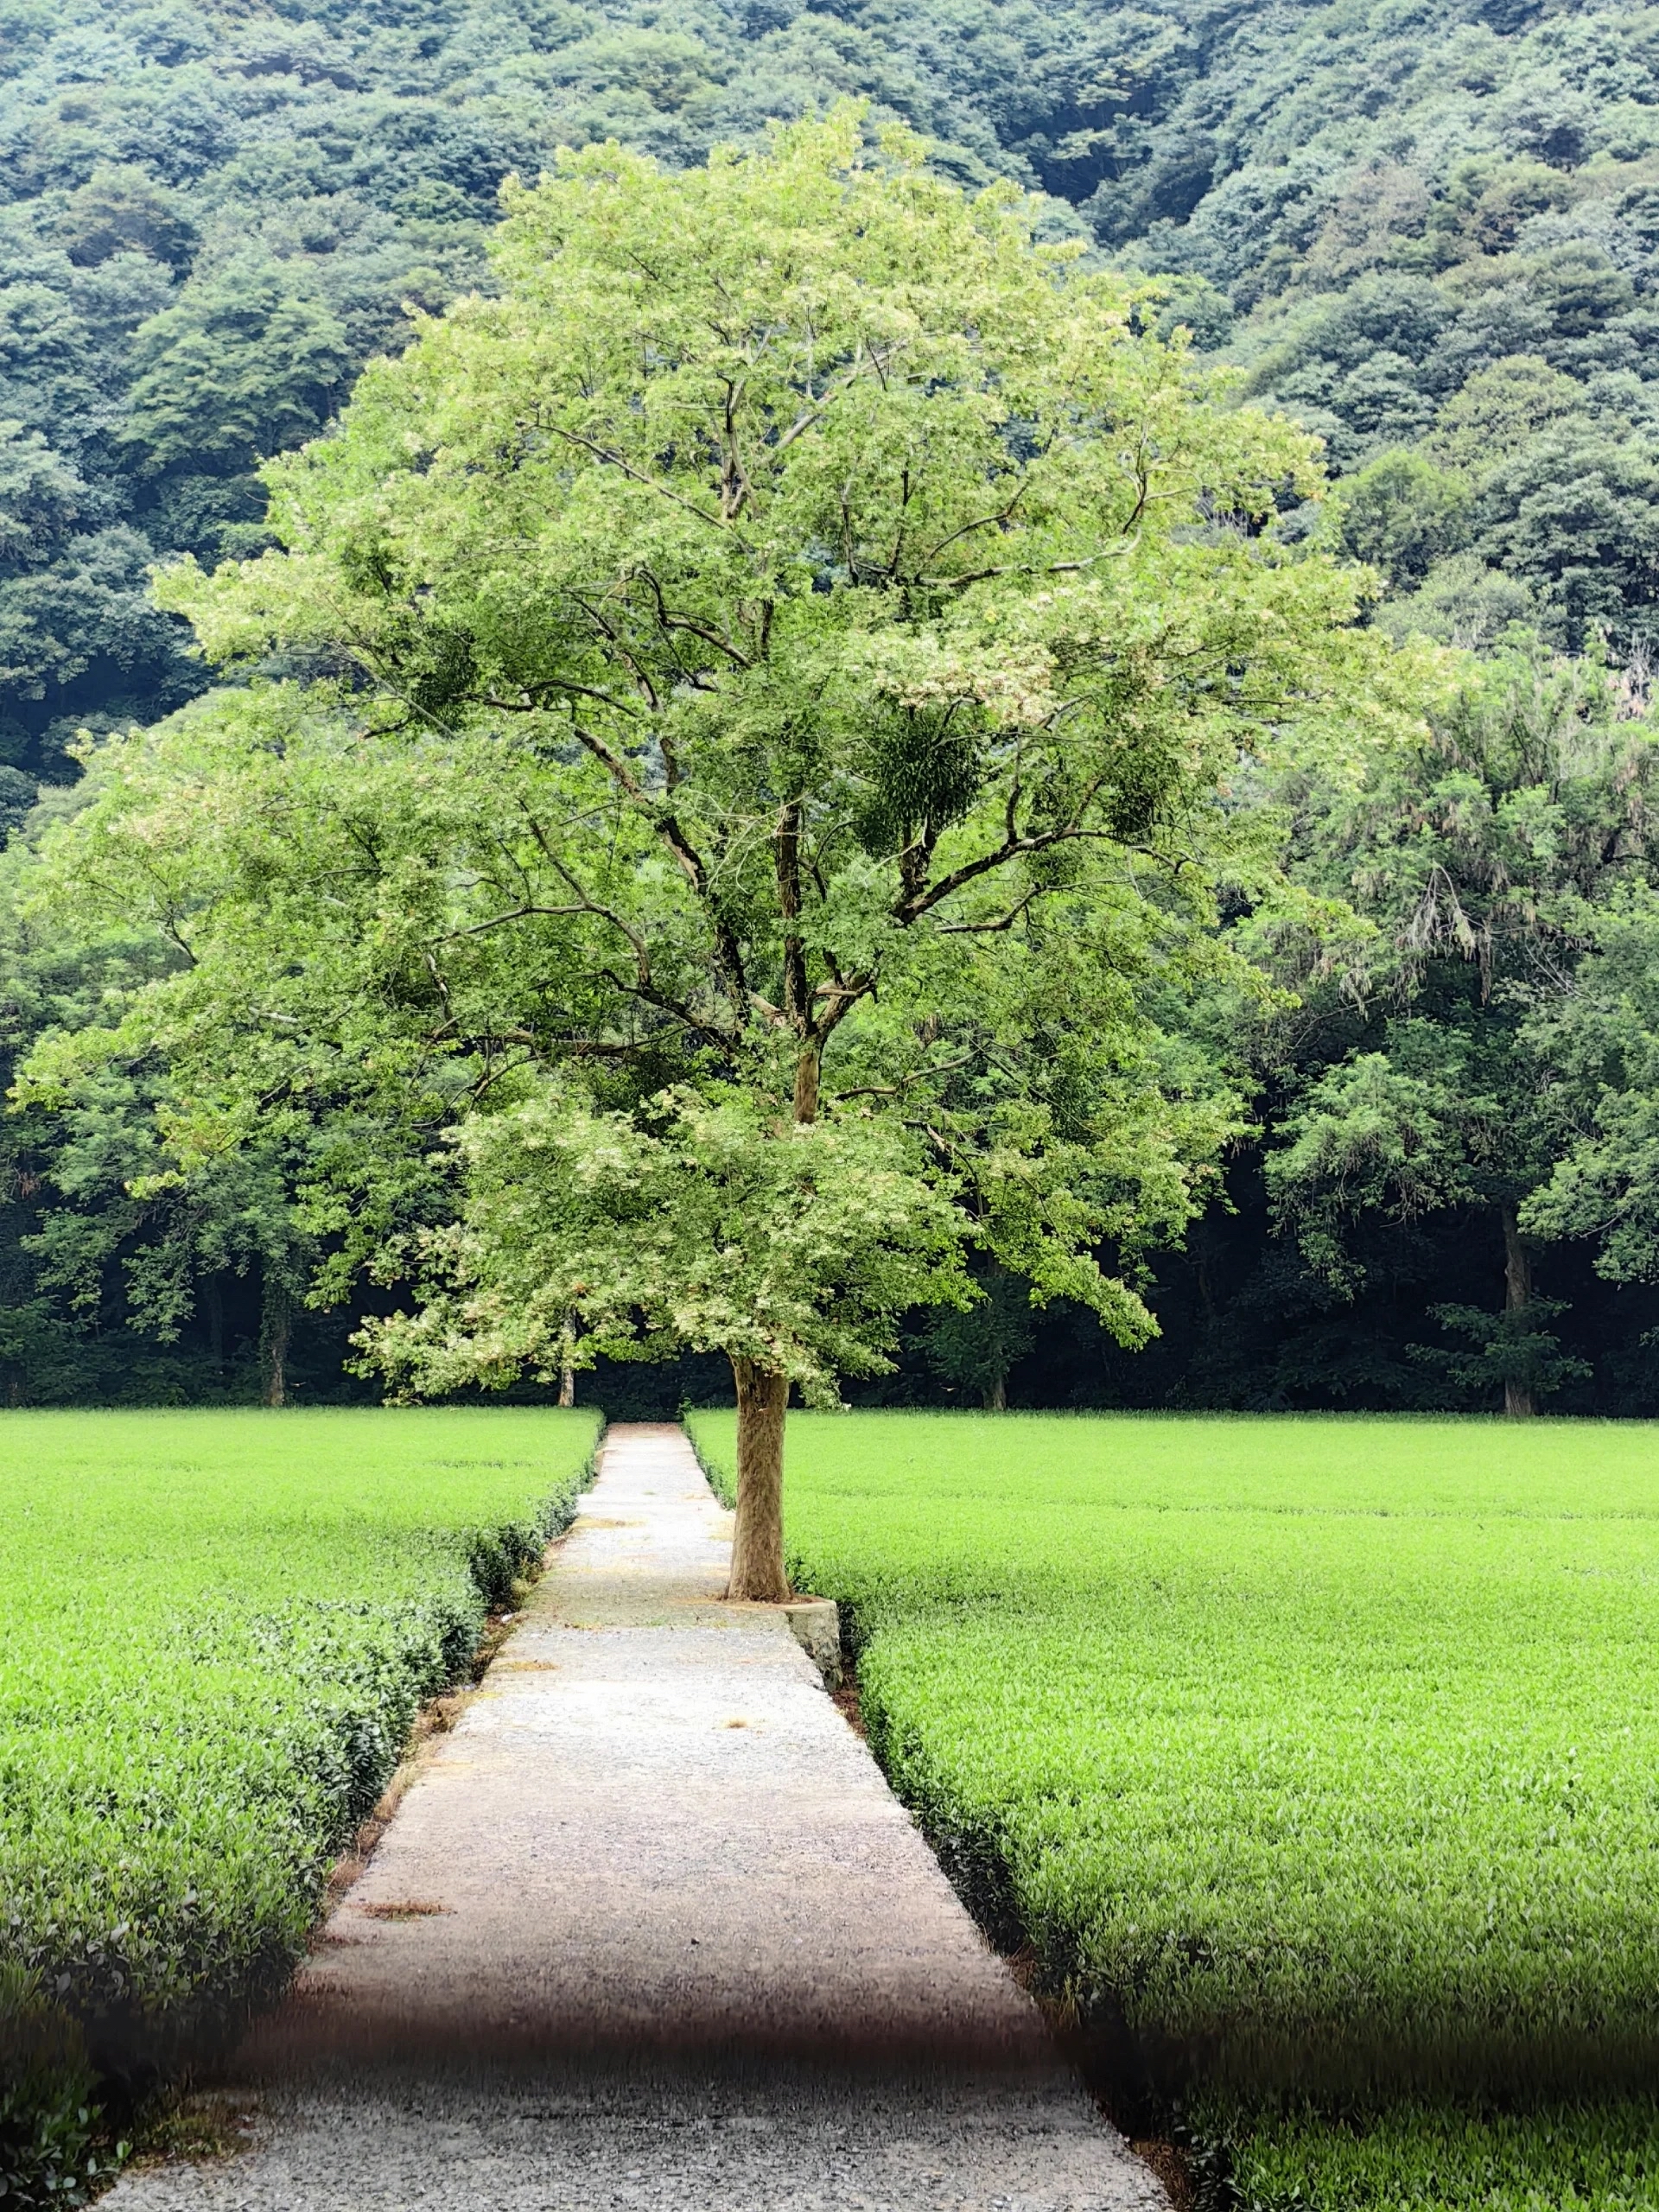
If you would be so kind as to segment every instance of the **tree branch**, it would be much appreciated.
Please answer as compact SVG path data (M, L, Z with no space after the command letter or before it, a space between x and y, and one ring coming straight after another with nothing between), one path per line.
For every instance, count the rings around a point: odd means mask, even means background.
M938 934L984 934L1002 932L1009 930L1038 896L1040 887L1033 887L1014 906L996 920L989 922L950 924L941 925Z
M784 929L784 1014L802 1037L812 1035L811 999L804 943L797 927L802 910L800 849L802 809L798 800L791 800L782 807L773 838L776 881Z
M890 911L900 925L908 925L966 885L1020 857L1067 842L1091 840L1116 842L1109 832L1072 826L1033 836L1008 839L993 851L961 866L918 897L897 902Z
M886 1085L865 1085L835 1093L834 1101L837 1103L861 1097L892 1097L902 1096L908 1090L925 1081L953 1072L971 1065L982 1056L978 1051L971 1051L947 1062L918 1070L897 1083Z
M550 424L551 434L591 455L606 465L614 467L630 479L715 527L721 529L728 527L726 518L681 496L626 460L622 454L579 434L556 424Z

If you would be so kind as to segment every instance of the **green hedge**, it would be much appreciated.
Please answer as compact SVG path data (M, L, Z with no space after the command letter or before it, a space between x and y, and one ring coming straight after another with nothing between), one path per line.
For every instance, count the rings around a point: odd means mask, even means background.
M228 2026L279 1986L308 1940L333 1859L390 1778L420 1703L466 1673L487 1618L571 1514L590 1467L598 1422L587 1414L466 1411L6 1415L0 1422L0 1504L12 1542L0 1620L0 2012L40 2077L0 2109L0 2166L14 2202L66 2201L47 2181L74 2168L76 2113L91 2101L85 2063L137 2079ZM83 2038L79 2061L62 2043L71 2028Z
M798 1580L850 1606L870 1741L981 1918L1001 1940L1032 1944L1048 1984L1110 2042L1121 2075L1199 2115L1243 2202L1320 2204L1637 2202L1659 2166L1659 2120L1646 2092L1659 2075L1659 1431L1637 1424L999 1417L791 1415L785 1535ZM696 1420L704 1461L730 1465L731 1416Z

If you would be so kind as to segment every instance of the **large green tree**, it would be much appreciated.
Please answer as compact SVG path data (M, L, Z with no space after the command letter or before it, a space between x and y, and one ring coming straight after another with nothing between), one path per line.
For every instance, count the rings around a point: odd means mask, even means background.
M314 680L224 692L165 732L116 747L55 863L73 899L145 903L189 963L141 996L124 1033L166 1052L186 1161L309 1126L312 1219L353 1258L419 1280L420 1305L369 1328L368 1355L413 1392L688 1347L730 1357L741 1407L734 1595L784 1595L780 1466L787 1395L884 1366L904 1311L973 1297L969 1251L1093 1309L1124 1343L1154 1330L1135 1283L1139 1252L1190 1218L1241 1105L1224 1071L1157 1017L1226 961L1212 922L1216 880L1270 896L1273 874L1223 786L1265 732L1384 709L1387 649L1353 626L1354 581L1320 554L1292 556L1261 531L1282 483L1312 484L1308 445L1287 426L1217 403L1177 343L1141 334L1124 286L1034 244L1012 187L972 200L927 174L909 141L868 161L855 110L780 137L769 154L673 176L613 145L588 149L509 203L496 297L467 301L365 376L337 433L268 470L276 550L213 575L175 569L163 592L220 663L310 659ZM441 1126L453 1136L445 1198L420 1159ZM39 1062L40 1083L73 1081L73 1045Z

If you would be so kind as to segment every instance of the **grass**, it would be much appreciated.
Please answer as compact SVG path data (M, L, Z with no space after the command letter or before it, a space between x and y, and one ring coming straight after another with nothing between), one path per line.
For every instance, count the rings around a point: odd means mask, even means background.
M467 1671L486 1619L571 1510L592 1455L597 1419L583 1413L466 1410L6 1414L0 1422L0 1523L6 1530L6 1573L0 1608L0 2047L11 2038L10 2100L0 2084L0 2182L23 2203L56 2176L53 2202L72 2201L91 2073L67 2055L66 2019L104 2069L160 2064L278 1985L305 1942L334 1855L385 1786L420 1702Z
M791 1415L786 1532L797 1580L851 1607L871 1741L982 1917L1005 1942L1029 1942L1046 1980L1143 2081L1230 2140L1233 2191L1246 2203L1334 2207L1659 2203L1659 2120L1648 2096L1659 2054L1659 1429L1636 1424L871 1415ZM731 1416L696 1419L704 1460L730 1466Z

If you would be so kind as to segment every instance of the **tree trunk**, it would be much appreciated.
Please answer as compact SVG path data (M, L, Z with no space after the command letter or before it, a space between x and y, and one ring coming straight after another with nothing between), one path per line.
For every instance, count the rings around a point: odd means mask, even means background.
M1001 1413L1007 1411L1007 1373L999 1373L985 1393L984 1403L987 1412Z
M790 1385L788 1376L734 1354L732 1361L737 1392L737 1498L730 1577L727 1595L732 1600L778 1603L791 1595L784 1560L782 1516L784 1445ZM792 1104L794 1123L809 1124L817 1120L821 1049L815 1039L802 1045L796 1061ZM790 988L798 1002L804 990L804 965ZM796 945L790 957L798 964L804 957Z
M558 1404L561 1408L573 1408L575 1403L575 1371L571 1357L574 1344L574 1331L567 1322L562 1334L562 1359Z
M1532 1287L1530 1257L1522 1239L1514 1210L1506 1206L1501 1210L1505 1255L1505 1313L1522 1312L1529 1305ZM1523 1384L1511 1380L1505 1382L1505 1414L1511 1418L1531 1418L1536 1411L1532 1391Z
M789 1388L788 1377L735 1356L732 1361L738 1394L737 1457L738 1492L728 1599L776 1603L791 1595L784 1565L782 1517L783 1447Z
M802 1050L797 1062L794 1086L793 1118L798 1124L815 1122L817 1115L820 1068L819 1053L815 1048Z
M290 1332L291 1304L286 1285L267 1274L264 1289L260 1351L264 1370L264 1402L268 1408L281 1408L286 1404L286 1360Z

